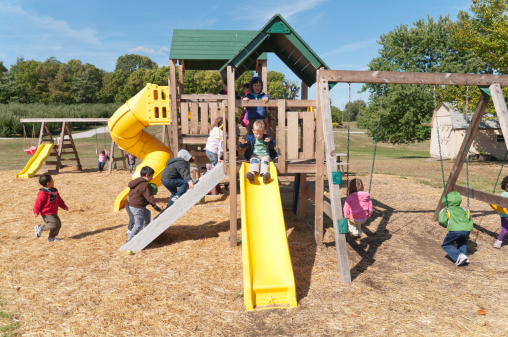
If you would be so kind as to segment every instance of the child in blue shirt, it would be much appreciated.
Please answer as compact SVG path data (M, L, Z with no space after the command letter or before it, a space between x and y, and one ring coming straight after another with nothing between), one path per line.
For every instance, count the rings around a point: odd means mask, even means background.
M265 104L269 101L270 97L266 94L262 92L263 84L261 78L257 77L253 77L250 83L250 92L245 95L243 99L244 102L249 102L250 99L262 100ZM265 121L267 117L267 111L265 107L247 107L246 110L247 110L246 115L249 122L247 127L248 131L247 134L250 135L253 133L253 125L256 120L261 120Z
M254 178L257 173L263 177L263 183L267 184L271 177L270 173L268 171L268 167L270 159L274 159L277 155L275 148L275 143L271 137L264 133L265 129L265 124L263 120L256 120L253 124L253 134L247 135L246 139L240 138L239 143L239 148L246 148L244 155L247 160L250 160L250 171L245 175L251 184L254 184Z

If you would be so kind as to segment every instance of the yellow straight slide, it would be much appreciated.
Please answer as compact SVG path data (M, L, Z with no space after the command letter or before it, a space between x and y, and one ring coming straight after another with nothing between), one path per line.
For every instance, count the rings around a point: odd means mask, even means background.
M30 178L34 176L42 166L43 162L47 160L50 155L52 150L55 145L53 144L47 144L41 143L34 155L30 159L24 168L20 173L16 174L16 177L23 178Z
M297 307L297 302L293 271L289 251L284 220L277 174L274 164L270 162L269 170L272 178L267 184L262 183L262 178L256 177L253 185L244 177L249 168L249 163L243 163L240 172L242 236L243 272L244 282L244 302L247 310L262 309L277 307Z

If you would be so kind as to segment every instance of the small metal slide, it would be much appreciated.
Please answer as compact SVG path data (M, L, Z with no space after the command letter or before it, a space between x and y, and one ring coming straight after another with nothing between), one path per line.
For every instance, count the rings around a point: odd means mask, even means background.
M142 230L133 238L128 242L118 249L121 250L141 251L143 249L160 235L199 201L225 177L223 163L219 163L215 167L200 178L193 188L189 190L184 194L171 206L150 222L150 224Z

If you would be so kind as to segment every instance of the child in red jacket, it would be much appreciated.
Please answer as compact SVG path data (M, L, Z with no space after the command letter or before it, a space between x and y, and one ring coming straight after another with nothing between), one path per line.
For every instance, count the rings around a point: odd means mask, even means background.
M34 229L36 237L40 237L43 230L49 230L48 242L56 242L61 240L55 237L57 236L61 227L61 222L58 213L58 207L68 211L68 208L63 200L60 196L57 189L54 186L54 181L50 174L44 174L39 177L39 183L44 187L39 190L33 209L36 218L40 214L44 220L44 224L35 226Z

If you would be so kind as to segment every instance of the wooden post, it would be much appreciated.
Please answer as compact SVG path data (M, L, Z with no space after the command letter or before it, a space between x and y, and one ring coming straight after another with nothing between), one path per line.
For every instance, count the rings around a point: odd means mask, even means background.
M264 93L267 93L267 60L262 60L264 61L260 61L261 71L261 73L259 74L261 78L263 83L263 87L262 89Z
M324 164L324 146L322 114L322 108L323 102L321 102L321 82L317 76L317 100L316 123L316 164L315 187L315 228L314 226L316 243L318 247L322 245L323 237L323 225L324 195L323 197L324 189L324 178L323 174Z
M286 102L283 98L278 101L278 135L276 144L278 145L278 169L280 173L286 173Z
M336 156L333 132L328 83L327 79L321 79L319 88L320 102L319 107L322 123L318 125L318 128L322 126L323 130L326 156L328 182L330 195L331 212L335 237L336 248L339 266L339 270L342 282L347 283L351 283L351 278L348 259L345 234L340 234L338 227L338 220L343 218L340 190L340 184L334 184L332 176L333 172L337 172L337 167ZM317 76L319 79L319 70Z
M179 77L178 84L178 94L180 95L184 94L184 73L185 69L183 64L180 64L178 67L178 73Z
M299 196L298 215L300 219L304 220L306 217L306 207L307 195L306 191L307 185L306 186L307 178L307 173L300 173L300 183ZM300 100L308 100L308 86L302 80L301 85L301 91ZM300 143L303 149L304 140L303 139L304 134L303 129L303 120L301 126Z
M499 84L493 83L489 88L493 101L498 118L500 126L504 139L507 150L508 148L508 111L505 99L504 98L502 90Z
M484 94L481 95L471 121L468 128L467 138L465 137L455 161L446 184L445 190L440 197L433 217L433 221L438 221L439 213L444 206L441 201L446 193L448 193L453 190L462 168L466 157L470 147L476 134L490 98Z
M228 102L228 122L229 130L228 134L229 138L229 169L230 183L229 187L230 191L230 247L236 247L237 243L237 185L236 172L237 174L236 165L236 123L235 121L236 113L235 81L235 71L232 66L228 65L227 68Z
M172 131L172 138L173 152L176 157L176 154L179 150L178 127L179 124L178 119L178 111L176 82L175 64L175 60L171 59L170 62L170 73L168 76L168 80L170 107L170 115Z

